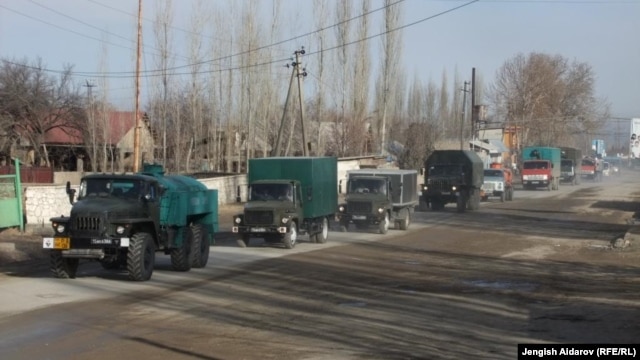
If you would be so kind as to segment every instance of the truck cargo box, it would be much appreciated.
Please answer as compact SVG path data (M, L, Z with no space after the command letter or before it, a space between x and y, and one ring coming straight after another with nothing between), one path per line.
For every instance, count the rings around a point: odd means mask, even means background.
M300 182L304 201L303 210L305 219L333 215L337 207L337 158L333 157L270 157L249 159L248 184L258 180L295 180Z
M480 189L484 181L484 163L480 157L473 151L467 150L437 150L432 153L425 162L425 174L428 174L428 170L432 165L451 164L461 164L472 171L466 173L466 183Z
M353 176L384 176L390 180L391 188L391 200L393 206L403 206L414 205L418 203L417 186L417 170L381 169L360 169L358 170L350 170L347 172L349 179Z

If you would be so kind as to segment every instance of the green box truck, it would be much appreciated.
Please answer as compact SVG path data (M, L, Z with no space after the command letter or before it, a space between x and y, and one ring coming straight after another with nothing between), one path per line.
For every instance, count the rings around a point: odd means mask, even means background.
M237 243L241 248L249 245L251 238L261 238L270 243L281 243L288 249L294 248L299 235L308 235L312 242L325 243L328 237L329 221L334 214L337 207L337 157L271 157L250 159L248 166L248 198L242 213L234 216L232 231L238 235Z

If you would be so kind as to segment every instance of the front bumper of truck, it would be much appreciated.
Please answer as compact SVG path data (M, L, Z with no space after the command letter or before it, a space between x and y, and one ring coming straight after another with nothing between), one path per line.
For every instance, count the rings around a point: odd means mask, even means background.
M102 259L112 254L123 248L128 248L130 243L130 238L126 237L116 238L90 238L61 236L56 236L52 237L43 237L43 249L52 250L60 250L63 257L78 258L85 258Z

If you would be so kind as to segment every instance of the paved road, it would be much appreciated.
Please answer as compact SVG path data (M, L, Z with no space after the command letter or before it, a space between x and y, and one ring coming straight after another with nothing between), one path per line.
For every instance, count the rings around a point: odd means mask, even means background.
M0 359L170 358L181 359L304 359L475 358L514 359L517 342L633 342L640 337L640 324L632 320L640 311L639 254L636 247L613 251L608 245L629 230L640 196L640 184L635 173L597 183L561 187L559 191L517 191L513 202L483 201L480 211L457 214L453 205L440 212L417 212L409 232L391 231L385 236L367 232L331 232L328 244L299 243L292 251L261 245L241 250L233 241L222 241L212 248L210 266L187 273L172 273L168 257L159 257L152 281L141 283L126 281L126 273L106 272L97 264L82 265L77 280L52 279L46 269L13 273L0 277Z

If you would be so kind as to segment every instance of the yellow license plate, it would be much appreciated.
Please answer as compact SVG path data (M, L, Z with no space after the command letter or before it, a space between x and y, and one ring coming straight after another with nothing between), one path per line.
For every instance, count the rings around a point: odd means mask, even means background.
M53 245L53 249L70 249L70 238L66 237L56 237L58 238L54 238Z

